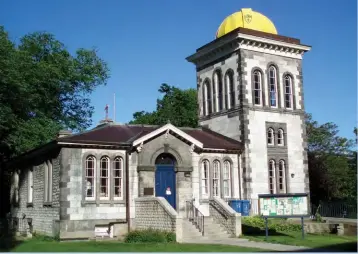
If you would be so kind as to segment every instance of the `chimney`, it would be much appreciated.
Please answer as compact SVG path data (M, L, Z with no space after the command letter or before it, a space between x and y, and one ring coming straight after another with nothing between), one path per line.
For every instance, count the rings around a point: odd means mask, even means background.
M68 136L72 134L72 131L68 130L62 130L58 133L57 138L60 138Z

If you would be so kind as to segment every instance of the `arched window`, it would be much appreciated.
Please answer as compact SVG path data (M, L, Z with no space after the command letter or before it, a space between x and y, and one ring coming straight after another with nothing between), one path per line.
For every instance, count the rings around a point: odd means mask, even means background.
M213 167L212 184L212 195L215 196L220 196L220 162L216 160L216 161L213 162Z
M260 71L256 71L253 73L254 79L253 78L254 84L254 98L253 98L255 106L256 105L262 105L262 78L261 73Z
M277 143L279 146L283 146L284 144L284 131L281 129L279 129L277 133Z
M234 76L232 71L229 71L226 75L226 108L229 109L234 107L235 105L235 93L234 80Z
M213 82L213 88L212 86L213 92L213 113L218 112L218 74L219 73L215 72Z
M27 202L29 203L33 203L33 171L34 170L30 169L28 171L28 200Z
M223 91L222 76L220 71L216 71L214 75L214 83L215 91L217 92L215 97L214 95L214 97L216 101L215 103L216 103L214 107L215 108L215 112L221 111L223 108Z
M205 83L204 81L203 90L203 115L206 116L209 114L208 107L208 98L210 91L208 81L206 81Z
M274 145L274 130L271 128L269 128L267 132L267 141L268 145Z
M274 194L275 192L275 162L274 160L270 160L269 163L269 188L270 194Z
M94 156L88 156L86 159L85 175L86 185L86 199L89 200L94 200L95 198L95 191L96 183L95 178L96 176L95 171L96 173L95 166L96 162Z
M231 163L228 161L224 161L223 168L223 192L224 198L232 197L231 196Z
M269 69L269 96L270 106L273 107L277 107L277 71L275 67L274 66L270 66Z
M210 86L210 82L208 80L205 85L206 91L206 115L208 115L212 113L212 98Z
M207 160L205 160L202 162L201 177L202 196L208 197L209 195L209 161Z
M123 197L123 159L120 157L116 157L113 162L113 176L114 184L113 182L114 192L114 199L122 199Z
M100 198L103 199L109 199L109 158L107 157L102 157L100 163Z
M284 160L280 160L279 164L278 175L278 183L279 191L280 193L284 193L285 191L285 170L286 172L285 166L285 162Z
M290 75L286 75L284 79L285 87L285 106L286 108L291 109L293 105L292 100L292 79Z

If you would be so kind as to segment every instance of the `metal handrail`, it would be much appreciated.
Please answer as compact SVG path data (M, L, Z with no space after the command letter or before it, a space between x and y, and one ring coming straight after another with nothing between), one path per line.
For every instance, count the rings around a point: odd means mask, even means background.
M204 216L194 204L194 203L191 199L190 201L186 201L186 211L187 217L196 227L202 234L204 237Z

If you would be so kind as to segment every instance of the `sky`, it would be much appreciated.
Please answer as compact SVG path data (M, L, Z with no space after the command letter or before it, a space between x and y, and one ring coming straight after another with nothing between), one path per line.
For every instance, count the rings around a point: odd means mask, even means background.
M105 116L104 106L109 103L109 115L113 119L113 99L115 93L116 101L116 122L125 123L129 122L136 111L153 111L156 107L156 100L160 95L158 91L160 84L167 83L184 89L196 87L196 79L195 66L184 59L198 48L215 39L215 33L221 22L229 15L243 8L250 8L263 14L271 19L275 25L279 34L300 39L302 44L313 46L303 57L303 69L305 108L320 123L333 122L339 126L340 135L352 138L357 114L357 4L355 0L303 0L297 1L267 0L194 0L169 1L161 0L133 0L129 1L119 0L63 0L59 1L37 0L0 0L0 25L4 25L13 41L30 32L45 31L54 34L56 38L65 44L70 52L74 52L77 48L97 48L99 56L108 63L111 76L106 86L100 87L91 95L92 105L96 108L92 119L95 127Z

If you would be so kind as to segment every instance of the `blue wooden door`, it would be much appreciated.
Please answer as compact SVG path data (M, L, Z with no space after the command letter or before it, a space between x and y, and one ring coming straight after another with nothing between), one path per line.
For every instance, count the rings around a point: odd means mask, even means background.
M156 168L155 179L156 189L155 189L157 198L158 197L164 197L173 208L176 209L176 177L174 169L174 165L157 165Z

